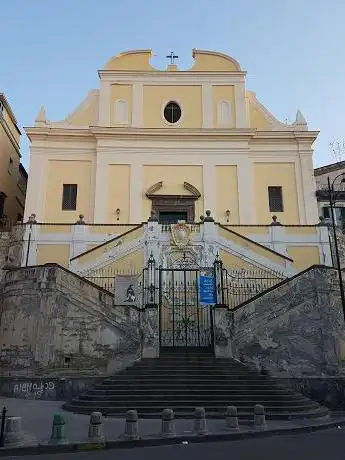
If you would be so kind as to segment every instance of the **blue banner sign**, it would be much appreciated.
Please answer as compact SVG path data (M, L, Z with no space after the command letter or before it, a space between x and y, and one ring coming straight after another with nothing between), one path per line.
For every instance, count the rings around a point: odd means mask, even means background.
M214 276L210 276L200 275L199 285L200 303L202 305L211 305L216 304L216 289L215 278Z

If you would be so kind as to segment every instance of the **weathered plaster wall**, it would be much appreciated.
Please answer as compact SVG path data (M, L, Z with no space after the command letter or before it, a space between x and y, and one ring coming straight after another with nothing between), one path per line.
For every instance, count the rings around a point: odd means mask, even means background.
M71 369L79 369L85 374L111 373L138 358L140 353L138 323L138 313L128 315L123 309L114 308L112 295L55 264L10 270L6 273L3 288L0 294L2 299L2 313L0 327L0 365L3 374L51 374L57 371L60 375L71 373Z
M340 299L337 273L334 269L321 266L314 266L290 280L282 284L266 294L234 310L232 320L232 348L234 356L249 364L259 368L263 367L275 375L290 377L333 375L341 373L344 356L344 322Z

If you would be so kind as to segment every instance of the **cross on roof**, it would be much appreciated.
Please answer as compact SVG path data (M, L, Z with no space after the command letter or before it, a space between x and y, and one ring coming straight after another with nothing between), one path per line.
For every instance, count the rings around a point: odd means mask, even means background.
M174 60L179 58L179 56L175 55L173 51L168 55L166 57L168 60L169 58L171 62L170 63L170 64L174 64Z

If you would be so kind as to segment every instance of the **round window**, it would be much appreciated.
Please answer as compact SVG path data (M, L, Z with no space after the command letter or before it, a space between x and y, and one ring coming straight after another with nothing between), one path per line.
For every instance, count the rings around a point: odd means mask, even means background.
M166 106L164 110L164 118L165 118L167 122L172 123L172 124L178 122L180 119L182 114L180 106L175 102L169 102Z

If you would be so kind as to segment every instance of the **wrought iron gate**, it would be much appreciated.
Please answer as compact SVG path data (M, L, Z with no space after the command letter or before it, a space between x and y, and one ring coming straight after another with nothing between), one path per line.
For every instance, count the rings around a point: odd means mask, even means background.
M202 269L188 268L173 268L171 269L159 268L159 311L160 347L211 347L213 342L213 312L210 306L200 304L199 288L200 278L200 274L205 274ZM213 273L213 269L206 269L211 271L211 276Z

